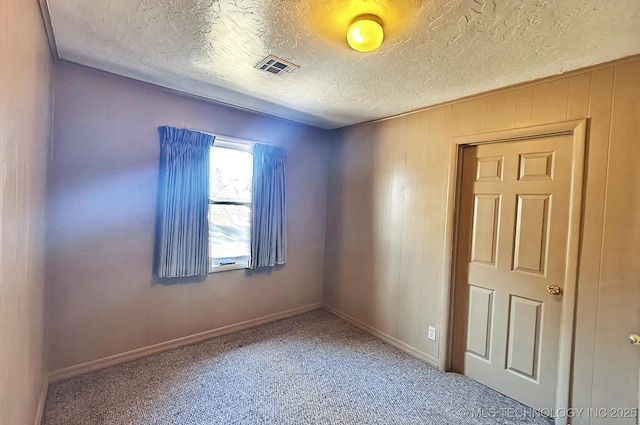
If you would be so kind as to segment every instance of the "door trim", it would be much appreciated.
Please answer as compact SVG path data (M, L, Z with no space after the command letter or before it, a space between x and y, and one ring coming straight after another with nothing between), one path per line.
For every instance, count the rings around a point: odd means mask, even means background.
M462 170L461 165L463 147L481 144L525 140L549 136L572 135L572 163L569 214L569 225L567 239L564 292L562 310L558 362L558 372L555 409L565 409L569 408L571 368L572 362L577 276L581 228L584 171L588 119L583 119L538 126L478 134L460 136L451 138L449 168L449 176L446 189L447 213L445 219L446 232L445 243L445 260L441 294L443 307L441 315L442 337L439 343L439 369L448 371L451 367L452 345L453 337L452 332L455 280L455 256L457 240L457 224L460 199L459 194ZM556 425L565 425L568 419L559 417L555 420Z

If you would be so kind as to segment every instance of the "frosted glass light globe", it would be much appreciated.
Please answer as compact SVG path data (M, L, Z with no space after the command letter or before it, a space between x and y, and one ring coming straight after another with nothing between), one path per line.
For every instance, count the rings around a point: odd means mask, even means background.
M384 32L382 26L377 17L370 15L365 15L355 19L353 23L349 27L347 33L347 40L350 47L359 52L370 52L379 48L383 41L384 37Z

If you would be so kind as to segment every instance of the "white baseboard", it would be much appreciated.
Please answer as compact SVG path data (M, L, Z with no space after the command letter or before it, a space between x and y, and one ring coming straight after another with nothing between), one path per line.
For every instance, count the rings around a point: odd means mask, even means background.
M35 425L41 425L43 417L45 404L47 396L48 388L49 383L46 378L42 385L42 387L39 396L34 424Z
M424 362L437 369L439 368L438 359L428 354L421 351L416 348L370 326L349 315L338 310L326 304L322 304L322 308L335 315L343 319L357 327L410 355Z
M188 345L204 341L215 337L224 335L302 314L322 307L322 303L315 303L309 305L234 324L192 335L160 343L118 354L53 371L49 373L49 383L59 382L70 378L88 373L162 352Z

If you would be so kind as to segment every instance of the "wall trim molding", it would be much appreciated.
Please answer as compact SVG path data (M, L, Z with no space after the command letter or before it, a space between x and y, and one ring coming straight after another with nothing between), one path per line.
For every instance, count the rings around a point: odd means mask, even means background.
M49 382L45 377L39 396L34 423L34 425L41 425L42 419L43 419L44 409L48 392Z
M118 354L56 370L50 372L48 376L48 382L53 383L58 382L120 364L135 360L155 354L193 344L224 335L270 323L302 314L322 307L322 303L314 303L308 305L253 319L195 334L144 347Z
M418 359L437 369L439 368L439 364L438 359L412 346L401 341L396 338L378 330L345 313L340 311L333 307L323 303L321 307L330 313L335 315L366 332L372 335L397 348L413 357Z

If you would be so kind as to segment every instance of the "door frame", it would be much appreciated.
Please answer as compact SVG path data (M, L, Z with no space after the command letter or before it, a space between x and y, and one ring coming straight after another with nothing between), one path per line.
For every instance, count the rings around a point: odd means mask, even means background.
M465 135L450 138L449 176L446 189L447 203L444 271L441 294L442 300L441 326L443 327L439 344L439 369L450 370L452 354L455 280L458 217L462 170L461 164L463 149L468 146L483 144L527 140L550 136L572 135L572 161L568 231L561 320L555 409L567 409L569 405L575 314L576 292L582 217L585 165L588 119L582 119L537 126L477 134ZM568 419L557 417L555 423L559 425L565 425Z

